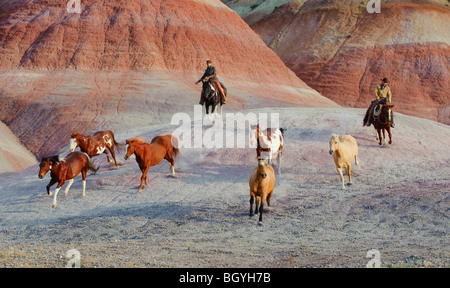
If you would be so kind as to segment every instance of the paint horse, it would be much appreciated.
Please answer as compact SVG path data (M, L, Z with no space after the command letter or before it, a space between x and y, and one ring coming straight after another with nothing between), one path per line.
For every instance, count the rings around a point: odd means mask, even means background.
M59 156L46 157L42 159L39 166L40 170L38 174L39 179L43 179L46 173L50 171L51 179L47 187L47 192L51 197L50 187L56 183L58 183L55 192L53 200L53 208L56 207L57 201L57 196L59 191L68 179L69 181L64 193L66 196L73 182L75 177L81 173L83 182L82 183L82 197L85 197L86 178L88 170L96 172L98 168L95 168L93 163L88 154L78 151L68 154L64 159Z
M165 158L170 163L171 167L172 175L175 175L174 164L174 158L179 154L178 143L178 139L171 135L165 135L163 136L157 136L149 143L144 142L141 138L129 139L126 140L127 147L127 151L125 156L125 160L128 160L131 155L134 154L139 167L142 173L141 180L138 192L143 188L144 180L146 186L148 186L147 175L149 168L158 164Z
M88 157L93 157L105 153L109 162L112 162L107 151L109 150L114 160L116 167L119 167L115 157L114 146L119 150L120 148L120 144L116 142L113 132L109 130L96 132L93 136L86 136L80 133L72 133L70 143L70 152L73 152L79 146L81 151L87 153Z
M214 123L214 119L210 115L214 113L214 118L218 117L217 116L217 112L219 104L220 106L220 114L222 117L222 109L224 104L219 93L213 86L213 84L208 81L203 81L202 94L203 99L205 99L205 103L206 115L207 113L209 119ZM227 96L227 88L222 84L224 83L220 83L224 91L225 97ZM210 109L211 106L211 114L209 113Z
M256 129L252 138L252 145L256 145L257 158L259 159L262 157L262 153L268 153L268 164L272 164L273 157L276 157L278 160L278 174L281 175L281 166L283 149L284 141L284 129L282 128L277 129L273 128L269 128L265 131L261 131L257 123Z

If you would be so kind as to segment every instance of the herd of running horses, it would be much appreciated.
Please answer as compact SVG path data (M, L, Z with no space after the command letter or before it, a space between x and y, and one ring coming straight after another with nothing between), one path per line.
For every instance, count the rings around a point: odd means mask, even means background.
M47 193L54 198L52 207L56 207L58 193L67 180L68 182L64 193L66 196L75 178L81 173L82 179L82 196L85 196L87 171L97 172L98 168L95 167L91 158L105 153L109 163L114 160L115 166L119 167L116 159L115 148L119 151L122 145L117 142L111 130L97 132L92 135L84 135L80 133L72 133L70 141L70 153L64 158L58 155L42 158L38 178L42 179L50 171L51 179L47 187ZM266 201L270 206L270 200L275 184L275 174L272 166L272 160L275 156L278 161L278 174L281 175L281 164L284 142L284 128L269 128L263 131L256 125L256 129L253 135L258 163L249 180L250 196L250 216L254 215L252 208L255 197L256 201L255 213L259 213L259 221L261 225L263 206ZM164 159L170 163L171 173L175 176L174 159L180 152L177 137L170 135L155 136L149 144L140 138L127 139L125 161L133 154L142 173L138 191L142 190L144 182L148 187L147 175L149 168L158 164ZM354 158L356 166L357 164L358 147L355 139L349 135L333 135L330 140L330 153L333 157L336 167L341 179L343 189L345 189L343 171L345 167L351 185L351 163ZM378 111L374 116L372 123L378 134L379 143L381 146L387 130L389 137L389 144L392 144L389 116L392 105L379 104ZM54 193L50 192L50 187L57 183ZM215 100L214 106L221 105L220 101ZM74 151L78 146L81 151ZM268 156L263 159L263 153ZM113 160L109 157L110 152Z

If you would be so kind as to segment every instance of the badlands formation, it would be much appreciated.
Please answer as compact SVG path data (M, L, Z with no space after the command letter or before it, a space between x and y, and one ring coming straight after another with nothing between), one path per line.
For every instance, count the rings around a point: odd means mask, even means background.
M369 260L366 253L372 249L379 250L382 267L449 267L449 176L450 158L445 144L450 142L450 126L438 122L397 113L392 145L377 145L374 128L361 127L365 109L341 107L300 80L242 19L239 15L217 0L154 0L150 1L82 0L82 13L67 13L64 0L32 1L0 1L0 120L9 127L0 126L1 147L7 147L6 157L16 157L0 164L19 172L0 174L0 267L63 267L68 263L67 252L76 248L81 254L81 267L365 267ZM38 179L36 158L51 154L67 155L70 135L74 131L90 133L105 129L113 129L119 143L133 137L141 137L148 142L155 136L173 133L177 126L170 125L172 116L179 111L192 116L201 88L194 84L204 71L206 59L213 59L230 96L224 112L276 114L285 130L284 157L271 202L264 212L264 224L258 227L256 218L249 218L249 177L256 164L255 148L183 148L175 161L176 176L169 175L169 165L165 161L149 170L149 187L137 194L141 174L133 155L129 161L123 160L124 150L118 151L119 168L107 162L105 155L94 157L99 172L87 176L86 197L81 197L81 177L77 177L68 194L59 193L57 207L53 209L45 188L50 178ZM354 135L359 145L359 165L352 168L353 185L342 188L327 144L332 133ZM208 136L212 123L198 123L193 116L192 128ZM325 12L334 10L316 6L317 17L327 19ZM235 127L234 136L248 136L248 131ZM328 73L344 64L340 61L330 69L321 69ZM349 66L358 65L359 57L346 62ZM13 166L18 162L28 163L27 168ZM339 77L330 77L327 81L334 85ZM321 44L328 50L334 42ZM444 7L437 7L435 16L439 15ZM263 14L268 15L273 9L269 6ZM422 107L421 102L413 102L414 107ZM305 9L313 2L304 0ZM352 37L345 36L345 42L352 42ZM351 90L351 99L359 92Z
M252 0L248 1L223 1L239 13L261 37L300 78L323 95L344 106L351 107L367 107L373 97L374 88L384 76L390 79L394 97L393 102L396 106L396 111L445 123L450 125L450 56L450 3L445 0L430 0L422 1L394 0L380 1L381 13L368 13L366 7L367 1L353 0L265 1Z
M82 13L68 13L64 1L8 1L0 3L0 95L2 103L0 107L0 118L37 158L57 152L68 141L72 132L89 132L105 129L129 129L133 125L145 125L168 122L175 112L192 113L194 104L198 104L201 87L194 85L206 69L205 60L212 59L218 70L219 77L229 89L230 101L224 110L233 111L247 108L300 106L315 107L335 107L339 106L309 87L284 65L277 55L269 49L238 15L219 1L183 1L179 0L141 1L109 1L81 0ZM135 124L135 118L141 121Z

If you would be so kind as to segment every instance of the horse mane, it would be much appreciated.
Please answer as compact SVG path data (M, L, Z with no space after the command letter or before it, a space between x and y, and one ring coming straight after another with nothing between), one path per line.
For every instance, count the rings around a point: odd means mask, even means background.
M65 161L64 158L63 158L58 155L53 155L55 156L46 157L42 158L41 162L42 161L51 161L52 163L52 165L59 164Z
M144 142L144 140L143 139L139 137L140 138L134 138L126 140L126 142L127 144L132 143L143 144Z
M71 135L71 138L75 138L79 135L83 135L82 134L77 132L73 132Z

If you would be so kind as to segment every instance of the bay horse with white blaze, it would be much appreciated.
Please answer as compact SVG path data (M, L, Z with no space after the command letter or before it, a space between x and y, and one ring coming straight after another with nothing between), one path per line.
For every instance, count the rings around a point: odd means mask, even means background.
M268 154L268 164L272 166L272 160L275 156L278 160L278 174L281 175L281 165L283 149L284 141L284 133L285 129L281 128L277 129L273 128L269 128L265 131L261 131L258 123L256 129L253 133L252 140L252 145L256 145L257 158L259 159L262 158L262 154L263 152Z
M81 172L83 181L82 184L82 197L85 197L86 178L88 170L96 172L98 168L95 168L93 163L89 156L83 152L77 151L69 154L64 158L58 156L44 157L39 164L40 170L38 174L39 179L43 179L46 173L50 170L51 179L47 187L47 192L51 197L50 187L56 183L58 183L55 191L52 208L56 207L57 201L57 195L62 186L64 185L66 180L70 180L64 192L66 196L75 178Z
M81 151L87 153L88 157L93 157L105 153L109 162L112 162L107 151L108 150L110 151L115 163L116 167L119 167L115 157L114 146L120 151L120 144L115 140L114 133L109 130L96 132L93 136L86 136L80 133L75 132L71 134L70 147L70 152L73 152L79 146Z
M163 136L157 136L149 143L144 142L141 138L127 139L126 141L127 147L127 151L125 156L125 160L128 160L131 155L134 154L137 162L142 173L141 180L138 192L143 188L144 180L146 186L148 186L147 175L149 168L158 164L165 158L170 163L172 175L175 175L174 163L174 159L179 153L178 144L178 140L175 136L169 135L165 135Z

